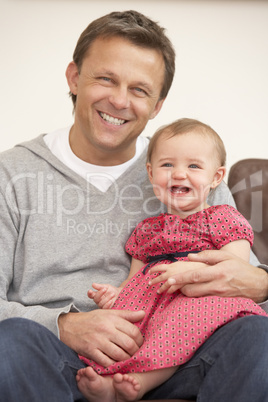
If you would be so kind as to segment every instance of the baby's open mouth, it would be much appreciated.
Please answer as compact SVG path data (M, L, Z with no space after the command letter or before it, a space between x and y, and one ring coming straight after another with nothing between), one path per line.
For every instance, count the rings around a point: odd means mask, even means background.
M189 193L190 189L189 187L183 186L172 186L170 189L171 193L176 194L185 194Z

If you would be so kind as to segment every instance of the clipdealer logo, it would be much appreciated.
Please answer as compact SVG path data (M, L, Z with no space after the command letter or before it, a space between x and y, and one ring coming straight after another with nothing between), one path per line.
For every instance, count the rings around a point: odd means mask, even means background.
M11 210L22 216L29 216L38 214L54 216L57 226L61 226L68 217L74 217L79 214L82 210L88 215L103 215L108 214L115 209L121 213L131 216L137 216L142 213L149 215L159 214L163 208L154 195L150 184L142 188L135 184L128 184L120 189L114 179L112 185L113 187L107 204L107 197L104 197L104 203L98 196L99 203L96 202L96 198L92 194L92 188L88 182L84 189L76 184L69 183L64 185L58 183L57 179L58 175L48 174L41 171L36 173L23 173L15 175L7 184L5 194L8 205ZM70 231L74 222L69 220L69 225ZM115 228L111 225L112 230L120 231L119 227Z
M249 201L251 206L250 213L250 218L248 218L248 222L252 227L255 232L260 233L263 228L263 191L262 187L263 183L263 172L260 170L241 180L235 185L231 189L231 193L234 195L240 192L244 193L244 197L248 196L248 203Z
M76 219L70 218L67 221L67 235L81 235L86 236L90 238L97 235L109 235L112 237L116 238L120 237L123 233L127 233L127 235L132 232L138 223L136 219L127 219L127 221L121 222L119 223L106 218L103 222L93 222L89 223L81 222L77 222Z

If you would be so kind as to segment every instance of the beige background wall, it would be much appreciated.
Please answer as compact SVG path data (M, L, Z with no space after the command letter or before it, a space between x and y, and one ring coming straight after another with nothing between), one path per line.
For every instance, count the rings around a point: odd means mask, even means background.
M194 117L211 125L222 137L225 142L228 154L228 167L240 159L248 157L267 158L268 154L268 1L210 0L206 1L198 0L96 0L0 0L0 87L1 91L0 104L0 150L4 150L19 142L32 138L41 133L72 124L72 107L65 78L65 70L68 63L72 58L72 53L79 35L90 21L113 10L135 9L147 15L167 28L167 34L174 43L177 54L177 70L173 87L159 116L148 124L145 135L151 135L157 127L180 117Z

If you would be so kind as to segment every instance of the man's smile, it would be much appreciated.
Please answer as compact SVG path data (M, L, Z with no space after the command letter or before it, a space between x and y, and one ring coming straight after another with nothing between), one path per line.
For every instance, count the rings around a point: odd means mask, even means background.
M102 112L99 112L99 114L103 120L107 121L109 123L120 126L121 125L122 125L128 121L126 120L120 119L107 114Z

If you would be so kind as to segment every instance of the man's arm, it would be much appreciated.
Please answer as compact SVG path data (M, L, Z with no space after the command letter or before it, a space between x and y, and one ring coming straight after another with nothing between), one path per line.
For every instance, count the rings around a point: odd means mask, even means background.
M24 306L19 300L17 295L20 290L20 285L23 280L24 261L17 261L20 266L19 275L18 277L14 277L15 264L14 260L16 255L16 250L19 236L21 236L19 229L20 216L19 212L16 208L15 201L8 203L1 189L0 192L0 207L1 213L0 236L0 321L8 318L17 317L21 317L34 320L47 327L57 335L57 318L59 314L65 311L68 312L71 307L67 305L65 309L49 309L40 305L32 303ZM11 299L10 295L12 292L15 296L13 301L9 300ZM42 292L41 288L38 292Z
M144 312L115 312L98 310L84 313L80 313L72 302L60 301L64 297L64 287L61 278L55 279L55 271L53 270L51 282L48 278L48 272L44 273L48 263L45 254L40 253L36 243L29 241L38 237L36 231L34 236L30 235L30 231L27 227L27 216L20 216L19 211L14 202L8 203L0 190L1 223L0 228L0 320L15 317L20 317L30 319L44 325L70 347L81 354L95 359L97 363L108 365L113 361L124 359L128 357L137 350L142 341L142 337L138 329L133 323L143 318ZM25 219L24 230L21 229L21 219ZM26 247L25 236L30 236ZM36 253L36 259L29 258ZM20 245L20 252L18 253L18 245Z

